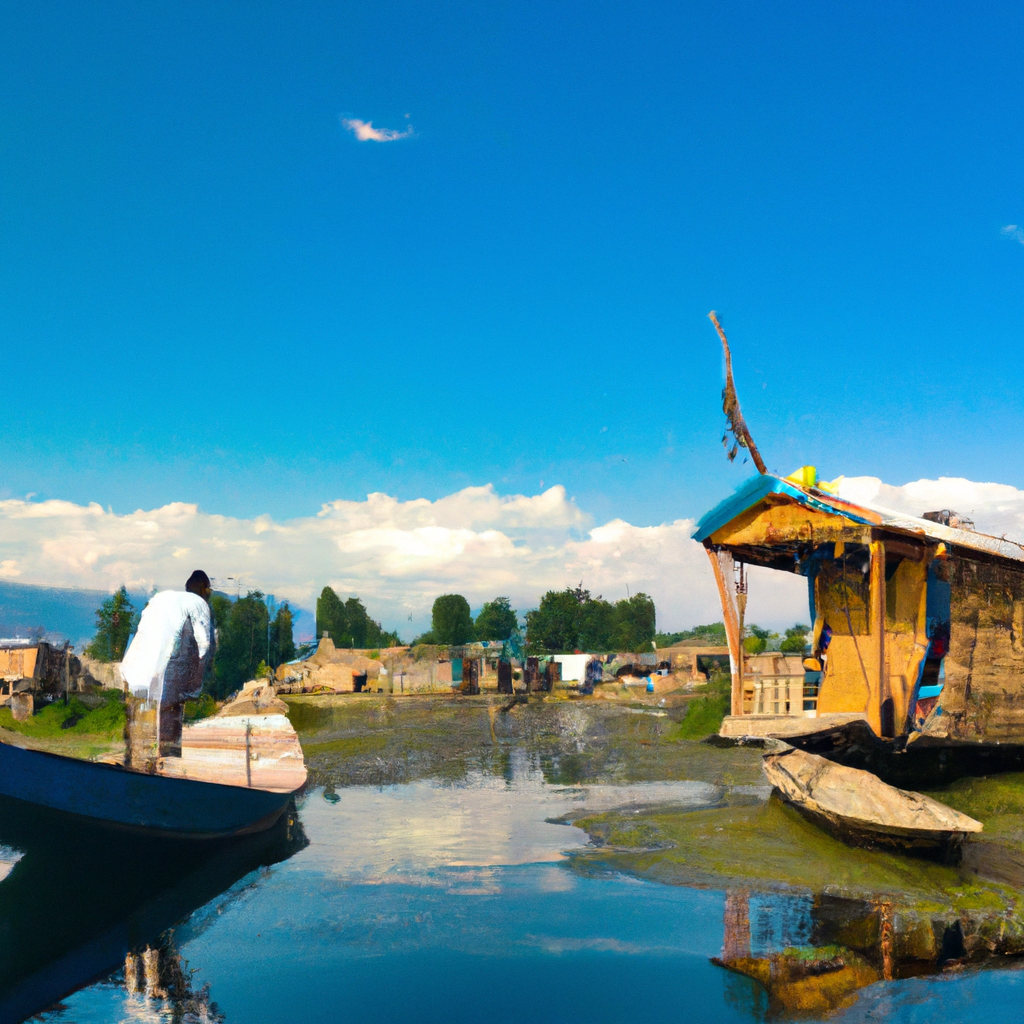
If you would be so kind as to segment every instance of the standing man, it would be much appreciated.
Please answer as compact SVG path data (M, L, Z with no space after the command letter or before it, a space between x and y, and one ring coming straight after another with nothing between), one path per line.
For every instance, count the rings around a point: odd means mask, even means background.
M122 674L132 695L145 700L156 713L156 739L157 757L180 756L184 701L200 694L206 669L213 657L215 637L209 601L211 590L209 577L201 570L196 570L189 578L184 592L164 591L155 595L143 610L137 633L131 642L121 666Z

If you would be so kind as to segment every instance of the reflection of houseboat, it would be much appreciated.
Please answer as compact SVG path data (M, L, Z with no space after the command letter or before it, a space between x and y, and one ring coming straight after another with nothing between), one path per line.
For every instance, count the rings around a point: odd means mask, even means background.
M703 517L694 535L708 551L719 588L732 662L732 714L723 725L723 735L784 735L793 743L795 734L859 730L870 739L895 739L920 749L932 746L993 750L1024 743L1024 546L975 532L968 522L947 511L915 517L842 498L836 486L819 483L811 466L785 479L763 473ZM805 717L805 726L783 725L773 708L753 707L744 697L744 654L741 641L748 564L799 574L807 579L813 633L811 657L806 661L804 700L787 700L785 716Z

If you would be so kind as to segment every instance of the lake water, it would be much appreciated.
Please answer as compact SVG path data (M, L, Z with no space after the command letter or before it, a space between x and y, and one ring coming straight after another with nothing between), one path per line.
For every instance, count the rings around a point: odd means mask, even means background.
M765 787L692 780L558 785L526 749L514 749L500 774L469 768L456 781L424 777L400 784L313 787L273 833L213 848L130 840L99 831L54 828L53 819L6 802L0 809L0 1010L10 1021L44 1010L71 984L82 986L43 1014L50 1022L225 1021L246 1024L356 1020L502 1024L527 1020L568 1022L749 1021L780 1015L758 983L710 962L722 953L733 892L660 883L606 870L586 857L588 833L555 819L575 819L587 811L667 805L680 811L768 797ZM829 1019L944 1022L974 1014L1017 1018L1024 993L1024 974L1015 969L965 971L872 984L844 998ZM742 893L753 958L808 943L813 927L812 897L798 892ZM127 946L140 954L129 974L114 968Z

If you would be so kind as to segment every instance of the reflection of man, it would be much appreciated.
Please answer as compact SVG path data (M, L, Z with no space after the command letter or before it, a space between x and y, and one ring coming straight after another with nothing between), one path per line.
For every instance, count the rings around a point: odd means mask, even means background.
M143 610L138 629L121 665L121 671L131 693L154 704L157 710L157 743L160 756L180 756L184 700L200 695L206 668L212 658L214 643L214 631L209 602L211 591L210 581L205 571L195 570L186 584L186 592L166 591L156 594Z

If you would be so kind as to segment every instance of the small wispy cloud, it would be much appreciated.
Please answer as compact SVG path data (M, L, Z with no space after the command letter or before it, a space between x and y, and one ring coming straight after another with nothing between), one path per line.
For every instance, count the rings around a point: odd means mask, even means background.
M1001 234L1005 237L1017 241L1024 246L1024 228L1014 224L1005 225L1001 230Z
M357 140L362 141L389 142L413 136L413 128L410 124L404 131L386 128L375 128L371 121L365 121L358 119L341 118L341 124L347 130L353 133Z

